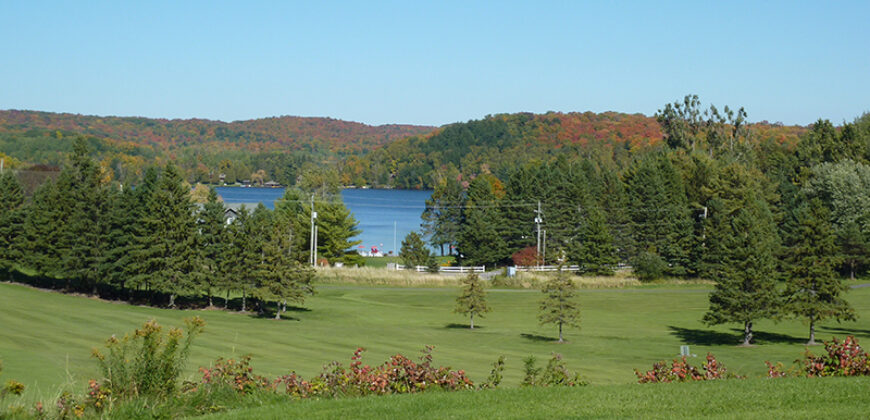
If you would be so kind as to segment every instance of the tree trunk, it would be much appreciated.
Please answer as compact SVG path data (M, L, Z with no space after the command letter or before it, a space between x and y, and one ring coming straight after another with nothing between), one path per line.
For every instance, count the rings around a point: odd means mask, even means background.
M169 307L171 308L175 308L175 299L176 295L173 293L171 293L169 299Z
M280 320L280 318L281 310L280 305L276 305L276 311L275 318L276 320Z
M854 260L853 259L850 263L850 280L855 280L855 265L856 265Z
M212 291L211 288L209 288L207 289L208 297L208 304L209 308L212 308L214 306L213 303Z
M282 301L281 308L281 312L286 312L287 304L287 303L286 299Z
M474 315L475 314L471 313L470 318L470 329L474 329Z
M809 340L806 345L816 345L815 338L815 317L811 315L810 320L810 331Z
M558 324L559 334L559 338L558 342L561 343L565 342L564 341L563 338L563 334L562 329L563 325L562 322L559 322Z
M246 291L243 287L243 290L241 311L242 312L246 312Z
M753 335L752 332L752 321L745 321L744 326L744 340L742 344L744 346L750 346Z
M439 245L440 247L440 254L443 258L444 254L444 245L443 243Z
M229 288L226 292L226 297L225 302L224 309L228 309L228 305L230 297L230 293Z

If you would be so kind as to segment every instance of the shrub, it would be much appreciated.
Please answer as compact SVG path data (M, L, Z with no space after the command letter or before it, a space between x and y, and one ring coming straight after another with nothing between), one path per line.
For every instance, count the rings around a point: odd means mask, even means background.
M638 383L680 382L699 381L733 378L741 378L728 372L726 368L710 353L707 354L705 363L702 365L703 373L697 368L688 363L686 356L673 360L668 366L668 362L664 361L657 362L653 364L653 369L642 373L635 368L635 373L638 378Z
M493 368L490 373L486 381L482 383L477 387L480 389L490 389L497 388L501 382L503 378L503 373L505 365L505 356L501 355L493 364Z
M530 266L537 265L541 261L539 257L538 252L536 247L529 246L518 251L511 256L511 258L515 266Z
M1 400L10 394L15 395L21 395L26 387L23 384L14 380L8 380L4 386L0 390L0 400ZM0 362L0 372L1 374L3 369L2 362Z
M121 340L113 336L107 340L105 353L95 348L92 354L97 360L104 376L99 385L110 395L123 399L140 396L153 396L162 397L174 395L177 389L177 379L186 361L193 339L203 330L204 322L199 316L184 320L187 327L187 334L176 328L170 329L166 335L161 333L162 327L152 320L145 323L131 335L127 334Z
M200 371L203 375L202 382L203 388L207 389L216 386L227 386L242 394L248 394L255 391L265 389L274 389L273 383L265 377L253 374L253 369L250 365L251 355L246 355L238 360L218 358L211 368L200 367ZM193 392L197 389L193 387Z
M569 372L560 354L553 353L546 367L542 369L535 366L536 360L532 355L524 360L524 378L522 384L524 386L540 386L544 387L553 386L583 386L588 384L580 379L579 372Z
M650 281L662 278L667 267L667 265L663 258L656 253L647 251L643 251L632 261L633 271L640 281Z
M802 362L803 370L808 377L821 376L870 376L870 354L864 351L853 336L849 336L840 343L835 337L829 342L824 342L826 355L815 356L808 349Z

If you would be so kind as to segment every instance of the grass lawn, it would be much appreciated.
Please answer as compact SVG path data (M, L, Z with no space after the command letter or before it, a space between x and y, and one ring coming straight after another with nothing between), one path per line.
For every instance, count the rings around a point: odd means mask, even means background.
M629 384L566 388L504 389L448 393L438 393L312 401L297 401L236 410L203 417L209 419L241 420L297 418L312 419L331 419L344 418L367 419L401 418L408 419L543 419L566 418L651 418L806 419L829 418L866 418L870 399L870 378L793 378L775 380L761 379L718 381L698 383L635 385Z
M397 352L416 358L423 345L435 345L435 363L466 370L475 382L485 379L494 360L501 354L508 356L503 387L517 387L522 377L522 358L534 354L543 365L553 351L562 353L568 365L594 385L627 384L634 382L633 368L648 369L654 361L677 356L680 344L688 344L699 359L710 350L731 371L754 378L766 374L765 360L791 362L804 353L807 328L801 321L761 321L756 324L758 346L746 348L736 346L741 339L738 324L708 328L699 321L706 309L709 286L695 285L581 290L582 330L566 330L567 344L555 344L556 327L538 325L536 317L541 293L535 290L490 290L488 299L493 311L475 322L480 328L468 331L466 319L452 312L457 289L451 287L431 288L322 285L304 308L287 313L292 319L278 321L216 310L170 310L135 306L37 290L20 285L0 284L0 357L4 365L2 380L16 379L27 385L25 400L52 399L63 386L82 393L87 380L99 374L89 353L112 334L123 335L151 318L166 326L181 326L183 318L198 315L207 320L206 330L194 345L185 379L197 379L196 367L210 364L215 358L252 353L255 372L272 376L295 371L304 376L315 376L324 364L336 359L346 364L355 347L367 347L363 362L378 365ZM854 334L863 343L870 343L870 287L851 290L847 296L859 315L859 321L846 323L824 322L818 328L818 339Z

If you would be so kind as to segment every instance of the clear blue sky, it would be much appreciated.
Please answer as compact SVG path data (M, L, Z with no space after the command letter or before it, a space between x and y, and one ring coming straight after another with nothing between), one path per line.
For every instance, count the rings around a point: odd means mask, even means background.
M503 112L608 111L651 113L688 93L697 93L705 104L745 106L752 121L765 120L804 125L825 117L839 124L870 110L870 1L809 3L753 1L635 2L614 1L516 2L503 1L369 2L70 1L58 2L0 0L0 109L26 109L84 114L234 120L284 115L324 116L373 124L398 123L439 125Z

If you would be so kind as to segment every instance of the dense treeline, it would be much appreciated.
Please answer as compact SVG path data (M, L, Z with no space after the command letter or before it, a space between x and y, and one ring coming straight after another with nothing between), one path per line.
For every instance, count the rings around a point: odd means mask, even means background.
M204 205L198 206L191 201L191 192L174 164L147 168L141 182L133 188L120 186L92 157L86 139L77 138L68 164L56 177L40 186L28 201L14 171L6 170L0 177L0 269L10 276L17 270L56 280L65 288L117 298L154 300L165 297L172 308L177 296L204 296L211 306L215 293L226 293L225 306L233 294L241 294L241 310L247 310L249 298L253 298L259 311L264 311L264 303L301 303L312 291L309 258L311 204L316 203L319 231L318 256L333 262L357 263L359 257L344 251L354 244L348 240L358 233L355 221L333 191L312 191L312 195L303 197L302 190L290 189L272 212L261 204L252 211L243 207L233 211L229 220L227 210L212 188Z
M697 97L689 96L683 101L668 105L657 114L665 141L630 154L624 163L598 154L571 160L567 154L515 163L496 172L485 167L471 178L452 166L438 173L434 192L423 214L423 227L432 245L454 249L462 263L477 265L577 264L581 273L609 274L621 263L630 264L642 280L665 276L708 278L717 281L706 323L743 322L747 345L751 339L751 321L787 312L808 319L812 330L814 323L823 318L850 319L852 311L840 296L844 289L837 274L855 275L867 271L870 253L870 113L837 129L829 121L819 120L794 143L770 137L761 140L745 122L745 111L701 110Z
M500 114L464 123L450 124L427 136L414 136L391 143L362 157L352 156L343 161L342 177L355 183L366 181L375 184L386 184L405 189L433 188L445 174L456 171L467 178L489 171L500 179L506 179L513 168L530 159L548 161L558 156L567 156L569 160L590 159L609 169L621 169L628 165L636 154L656 149L663 139L662 125L654 118L638 114L606 113L550 113L544 114ZM794 144L803 128L764 123L745 124L745 113L736 115L730 111L721 113L717 111L705 120L692 125L687 131L696 132L707 126L716 126L721 136L711 137L711 141L723 141L733 138L730 128L725 132L729 122L738 126L737 131L745 141L755 144L767 141Z
M656 147L664 137L658 121L640 114L594 113L501 114L463 123L451 124L436 130L430 127L391 125L374 127L332 119L285 117L226 123L203 120L165 120L140 118L98 117L26 111L0 111L0 158L6 158L7 167L27 168L35 164L63 166L72 149L73 139L79 135L86 136L101 166L122 184L137 184L149 165L173 162L187 182L213 184L250 180L254 183L272 180L284 185L293 185L300 175L313 168L336 167L341 185L386 187L412 189L433 188L440 176L454 168L467 178L486 169L502 179L521 157L547 161L558 155L567 155L570 159L589 158L613 168L624 168L635 154ZM765 123L745 124L745 115L727 110L710 117L737 124L739 132L751 132L750 142L760 143L766 139L792 144L805 129ZM722 132L720 141L727 141L731 133ZM699 124L692 124L686 130L695 133Z
M292 186L305 164L316 166L334 165L346 156L362 156L372 149L404 137L432 132L432 127L405 125L373 126L327 118L278 117L228 123L198 119L173 120L127 117L102 117L27 111L0 111L0 157L7 158L6 166L28 167L33 164L62 166L71 152L73 140L79 136L85 136L103 168L111 171L115 179L124 184L138 183L149 165L173 162L187 181L216 184L220 182L234 183L238 181L261 178Z

